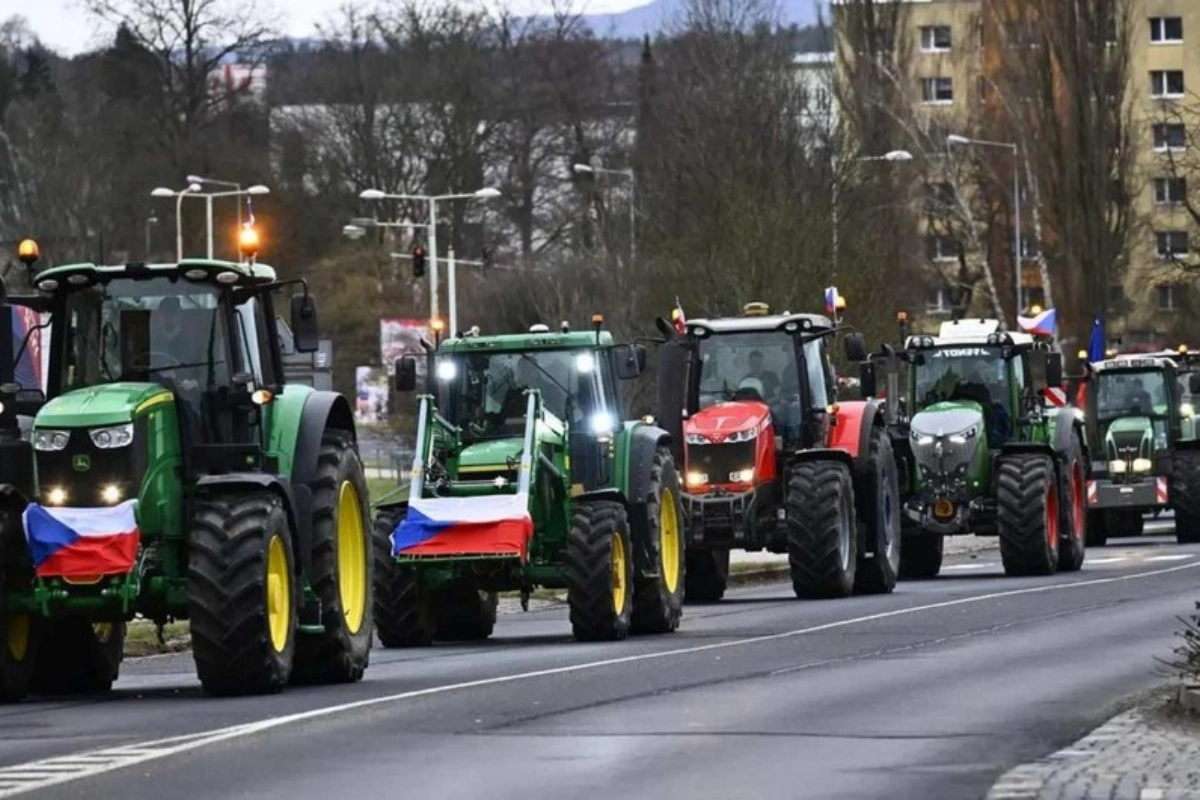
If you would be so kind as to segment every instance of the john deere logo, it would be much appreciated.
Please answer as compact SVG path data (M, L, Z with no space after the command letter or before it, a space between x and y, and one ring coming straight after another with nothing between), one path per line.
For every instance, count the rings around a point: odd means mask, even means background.
M72 462L73 467L76 471L83 472L89 470L91 465L89 455L75 455Z

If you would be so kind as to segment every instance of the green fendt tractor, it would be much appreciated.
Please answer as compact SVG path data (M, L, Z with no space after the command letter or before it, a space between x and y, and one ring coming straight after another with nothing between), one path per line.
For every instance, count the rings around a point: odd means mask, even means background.
M901 577L933 577L940 571L946 534L998 535L1005 573L1014 576L1078 570L1083 564L1087 522L1085 492L1089 459L1079 410L1064 405L1061 353L1050 352L1046 343L1026 333L1001 331L997 320L971 319L942 323L939 335L908 335L904 351L888 349L865 364L861 378L864 396L873 396L879 368L890 377L885 410L900 466L904 493Z
M535 587L566 589L574 635L579 640L620 640L630 633L675 631L681 617L684 571L679 480L667 433L647 419L622 423L616 379L635 379L644 367L645 349L636 345L615 345L597 316L594 331L551 331L541 324L522 334L489 336L467 335L440 342L427 372L432 386L419 399L419 418L409 500L380 508L374 528L376 628L385 647L424 645L434 640L476 640L490 637L496 620L497 592L518 590L526 601ZM396 363L397 390L415 390L416 362L410 355Z
M68 693L109 689L118 672L126 623L137 615L158 623L188 619L198 675L207 692L227 695L278 691L290 681L339 682L359 680L367 666L372 635L368 500L350 405L341 395L284 383L273 303L274 291L303 281L277 281L273 268L250 261L183 260L177 263L99 266L88 263L45 268L31 279L51 320L46 402L36 414L31 435L36 471L32 493L9 506L25 524L4 529L2 616L8 647L0 664L0 695L11 701L29 692ZM315 298L305 291L291 298L292 326L299 350L311 351L318 343Z
M1086 425L1093 452L1092 476L1088 484L1089 544L1104 545L1110 537L1142 535L1145 514L1174 509L1177 542L1188 543L1200 542L1200 443L1195 434L1195 411L1189 398L1200 390L1200 378L1186 354L1164 353L1121 355L1091 364L1086 386Z

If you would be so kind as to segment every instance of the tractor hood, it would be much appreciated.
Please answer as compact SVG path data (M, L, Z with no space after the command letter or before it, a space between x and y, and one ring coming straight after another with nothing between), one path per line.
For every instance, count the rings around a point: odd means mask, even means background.
M969 471L981 448L986 452L987 444L983 413L977 403L953 401L933 404L915 415L911 423L911 446L922 478L927 480L936 477L943 481L965 482L971 478Z
M915 435L935 437L962 434L976 428L976 435L982 434L983 416L980 406L976 403L968 401L949 401L931 405L916 414L911 421L911 430Z
M1132 458L1152 458L1154 448L1154 428L1150 418L1143 416L1129 416L1115 418L1107 426L1104 437L1105 457L1109 460Z
M114 383L71 391L52 399L44 405L35 418L35 426L41 428L89 427L120 424L130 422L137 411L145 402L159 395L171 396L161 385L150 383Z
M519 462L523 448L522 439L518 438L505 439L486 441L469 445L462 450L459 457L459 470L478 469L492 467L505 467L509 458Z
M710 442L719 443L736 434L751 433L756 436L770 419L770 409L766 404L755 401L723 402L703 409L690 416L685 422L684 427L685 436L702 436Z

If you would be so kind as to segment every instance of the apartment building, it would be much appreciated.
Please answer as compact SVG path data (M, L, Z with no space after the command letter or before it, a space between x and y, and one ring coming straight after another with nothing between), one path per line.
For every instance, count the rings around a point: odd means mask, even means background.
M1132 32L1129 96L1133 107L1137 165L1132 183L1135 196L1131 245L1121 284L1111 287L1112 330L1131 344L1161 344L1200 309L1200 289L1191 289L1196 277L1188 268L1200 267L1200 232L1186 202L1191 197L1193 209L1200 209L1200 0L1130 0ZM934 130L949 134L991 114L1001 114L987 78L1005 59L997 48L1021 46L1020 30L988 31L987 4L996 0L896 0L902 4L913 110ZM1019 296L1016 290L1017 271L1012 264L1013 221L1001 219L987 235L989 259L999 290L1008 298L1018 295L1023 308L1042 303L1037 240L1032 236L1028 187L1021 187L1024 205ZM935 315L952 313L951 296L936 278L957 255L959 243L925 230L931 282L926 312ZM1012 156L997 147L986 156L996 159L997 175L1007 172L1011 183Z

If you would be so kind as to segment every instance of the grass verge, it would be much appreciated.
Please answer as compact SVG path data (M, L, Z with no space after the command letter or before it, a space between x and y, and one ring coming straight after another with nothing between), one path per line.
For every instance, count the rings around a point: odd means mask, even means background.
M127 625L124 656L128 658L187 651L190 647L190 635L187 621L168 623L163 630L164 643L159 641L156 626L152 621L134 620Z

